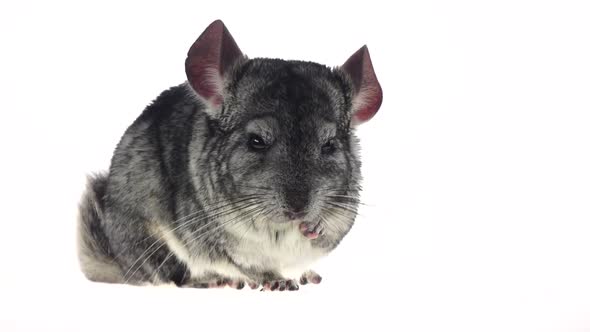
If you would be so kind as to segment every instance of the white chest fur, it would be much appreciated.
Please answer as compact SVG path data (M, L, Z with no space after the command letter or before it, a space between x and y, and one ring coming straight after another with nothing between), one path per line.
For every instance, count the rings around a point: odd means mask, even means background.
M298 279L313 263L326 254L324 250L313 248L311 240L303 236L297 227L293 225L285 228L278 232L267 229L255 230L241 226L232 227L228 229L238 240L238 246L232 248L232 255L235 262L243 267L277 272L283 277L287 278ZM248 278L234 265L224 261L213 261L206 255L191 252L169 229L161 229L160 233L172 252L189 267L192 277L196 278L207 273L216 272L225 277L247 280Z
M293 226L280 231L272 231L267 229L256 232L251 232L245 233L236 251L237 256L241 261L238 263L244 266L252 266L279 272L283 277L298 279L304 271L310 268L310 265L326 254L323 250L313 247L311 240L303 236L297 227Z

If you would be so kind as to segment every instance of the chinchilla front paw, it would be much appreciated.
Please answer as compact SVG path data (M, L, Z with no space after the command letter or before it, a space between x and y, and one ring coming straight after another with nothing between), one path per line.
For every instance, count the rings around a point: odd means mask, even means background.
M295 291L299 290L299 287L296 280L292 279L276 279L274 280L266 280L262 283L262 287L264 287L260 290L266 291L270 290L271 291L284 291L286 290L291 291Z
M310 239L316 239L320 236L323 235L324 230L323 227L320 222L316 223L303 222L299 225L299 229L304 236Z
M300 278L300 281L299 281L301 285L305 285L309 283L318 284L322 281L322 277L317 273L311 270L308 270L310 271L306 271Z

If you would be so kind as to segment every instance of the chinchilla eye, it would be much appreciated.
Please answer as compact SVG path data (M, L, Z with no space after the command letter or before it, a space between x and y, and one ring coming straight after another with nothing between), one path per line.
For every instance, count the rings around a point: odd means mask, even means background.
M261 151L266 150L269 146L261 137L255 134L251 134L249 137L248 144L249 148L254 151Z
M331 139L323 145L321 149L323 154L329 155L330 154L334 153L336 150L336 145L334 139Z

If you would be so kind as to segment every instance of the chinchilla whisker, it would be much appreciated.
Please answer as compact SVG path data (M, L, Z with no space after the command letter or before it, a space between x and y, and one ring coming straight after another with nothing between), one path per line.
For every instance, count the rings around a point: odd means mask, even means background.
M339 209L332 206L328 207L324 207L324 210L332 214L333 215L337 215L343 218L351 218L353 215L346 213Z
M131 266L129 270L125 275L125 283L132 279L135 274L156 252L166 244L166 242L162 242L159 246L152 251L134 270L128 278L126 276L131 271ZM217 225L217 226L210 230L205 231L198 236L192 239L187 243L184 244L187 246L190 244L207 235L209 235L213 232L225 226L230 223L233 219L222 223ZM191 232L191 236L197 233L201 230L206 226L201 226L195 231ZM148 252L149 248L139 257L141 258Z
M150 258L160 249L165 245L166 245L166 242L163 242L158 246L145 258L141 264L139 264L134 270L133 268L141 259L144 255L148 253L151 246L142 253L139 257L129 268L123 277L124 277L124 284L128 283L128 281L132 279L135 274L147 261ZM128 277L128 275L133 269L133 272ZM152 246L157 243L156 241Z
M176 223L202 212L209 212L215 209L222 208L223 206L227 206L235 204L241 201L256 198L257 194L252 194L250 195L246 195L241 197L237 200L232 201L231 199L226 199L218 201L211 203L207 206L199 210L194 211L191 213L176 220L172 221L172 223Z
M245 215L239 215L235 217L225 221L219 224L215 227L190 239L191 240L186 243L186 246L188 246L194 242L195 242L201 239L206 236L213 234L214 232L219 230L237 221L239 221L243 218L248 216L251 213L255 213L263 209L265 209L261 207L254 207L253 209L246 211L245 210ZM195 232L192 232L190 236L195 235Z
M242 234L242 235L238 241L238 243L242 243L241 242L245 237L248 232L254 227L255 220L253 219L262 218L263 216L263 211L266 215L270 211L268 211L264 208L259 211L248 224L245 231ZM219 242L219 238L211 247L211 248L208 253L209 255L215 249L218 242Z
M174 231L182 229L184 227L201 220L205 218L209 218L211 216L205 214L208 212L216 212L239 203L250 200L252 198L245 198L247 199L240 200L233 202L220 206L218 206L209 210L205 209L200 210L195 213L192 213L186 216L179 219L172 223L176 223L182 221L179 225L168 231L162 236L158 239L153 242L146 250L147 251L154 245L158 242L163 239L164 236ZM151 235L143 240L144 241L154 237L155 236ZM140 256L134 264L142 258ZM197 216L198 212L201 214Z
M238 243L241 243L244 238L249 231L254 227L254 223L257 222L253 219L257 218L259 218L262 213L265 212L266 209L261 209L256 215L251 218L253 218L248 224L248 225L246 228L246 229L238 241ZM210 254L216 246L219 239L211 246L211 250L210 248L209 253Z
M263 214L256 218L260 218L264 220L266 226L267 225L271 223L269 216L270 217L276 215L276 211L275 211L272 209L267 209L267 211Z
M331 201L326 201L326 204L331 205L329 206L340 208L349 212L354 213L358 213L358 208L357 210L356 206L344 203Z
M339 227L336 226L326 218L325 217L321 217L320 220L328 230L337 231L339 230Z
M271 209L267 209L267 212L260 217L263 218L268 219L266 218L270 215L274 215L272 214L277 213Z
M204 219L212 219L220 217L234 212L238 210L249 206L253 204L257 204L259 200L255 200L254 198L246 198L221 206L211 209L207 211L203 211L203 214L184 221L181 225L183 227L187 225L193 224Z
M327 210L328 211L324 211L332 217L336 223L334 223L327 218L324 218L326 223L329 225L334 229L340 230L344 230L343 229L342 225L345 225L350 226L353 222L354 221L349 218L344 218L337 214L335 214L331 211Z
M152 273L150 277L150 280L153 280L155 276L156 276L158 272L166 262L169 259L173 256L174 256L174 253L172 252L170 252L164 259L156 268Z
M205 236L210 234L212 232L228 225L237 220L239 221L242 218L248 217L250 213L254 212L258 212L259 209L263 209L262 207L253 205L251 205L246 208L254 207L249 210L244 211L240 211L244 213L221 223L218 226L206 231L191 239L191 242L200 239ZM199 232L191 232L191 236L195 235Z
M346 202L350 202L363 205L367 205L360 200L360 198L354 196L344 195L332 195L329 194L324 196L330 198L340 199L344 200Z
M332 210L325 211L337 222L336 225L344 224L348 225L353 223L354 221L350 217L346 217L338 214L336 213Z
M241 242L249 231L253 228L255 220L251 220L248 224L245 231L242 234L242 235L238 241L238 243L242 243ZM210 255L217 246L220 240L220 238L218 238L211 246L211 247L208 252L208 255ZM260 214L260 213L264 212L264 209L261 209L259 213L255 216L257 219Z
M337 202L329 201L324 202L332 208L341 209L354 214L358 214L358 210L353 206L348 205L339 203Z
M331 198L343 203L351 203L369 207L374 207L375 205L376 204L368 203L363 201L358 197L351 196L345 195L326 195L325 197Z
M342 207L342 208L351 210L351 212L355 212L358 211L358 206L363 204L359 202L353 202L343 201L336 199L327 199L325 202L329 204L332 204L336 206Z
M332 194L328 194L327 197L331 197L346 198L357 201L360 200L359 198L354 196L348 195Z
M209 212L215 212L217 213L209 214L205 215L200 218L202 216L197 217L201 219L192 219L188 221L184 221L186 222L194 223L203 219L212 219L224 216L240 210L249 206L258 204L259 200L253 202L249 199L248 200L244 200L236 202L241 205L230 204L228 209L216 209Z
M232 207L231 209L209 216L206 215L199 218L191 219L184 222L170 230L167 231L163 234L148 247L134 262L129 268L127 272L124 277L127 281L127 276L138 262L148 253L151 248L159 242L163 240L165 236L175 231L179 230L203 219L211 218L211 219L238 211L243 208L252 205L252 203L244 203L244 205L237 207ZM152 252L144 261L132 274L129 278L130 279L149 258L158 250L164 246L165 242L162 243L152 251ZM200 231L206 227L214 221L210 221L204 225L203 225L193 232L193 234Z
M335 225L326 218L325 217L321 217L320 219L324 224L327 229L336 232L342 232L346 230L341 226L339 224Z
M339 193L346 192L344 193L351 192L360 192L362 188L358 187L351 187L353 188L345 187L330 187L328 188L322 188L317 190L320 192L330 192Z
M171 221L171 224L183 223L192 218L191 222L195 221L194 218L198 218L208 213L215 212L225 208L236 204L254 199L256 199L258 195L246 195L235 201L227 200L218 201L210 204L205 208L200 209L173 221ZM150 235L146 237L141 241L146 241L154 237L153 235ZM173 231L177 229L173 229Z
M325 201L328 201L334 203L338 203L347 206L351 208L356 208L359 206L370 207L374 207L373 205L367 204L359 201L349 200L345 198L341 198L329 196L324 196L328 199Z
M220 211L216 211L216 213L203 216L196 219L192 219L185 222L180 226L183 228L190 225L205 219L211 219L210 221L202 225L195 230L192 231L192 234L196 234L207 227L214 222L214 219L226 216L244 209L253 206L257 205L259 203L258 201L252 202L247 199L245 203L243 199L240 205L234 206L232 205L230 208L224 209Z
M241 242L252 228L254 227L255 220L251 220L248 224L248 226L238 241L238 243L242 243ZM264 211L265 210L261 210L261 212L259 214ZM258 216L255 217L258 218Z
M234 186L242 188L255 189L265 190L270 191L273 189L269 187L252 186L246 185L235 184Z

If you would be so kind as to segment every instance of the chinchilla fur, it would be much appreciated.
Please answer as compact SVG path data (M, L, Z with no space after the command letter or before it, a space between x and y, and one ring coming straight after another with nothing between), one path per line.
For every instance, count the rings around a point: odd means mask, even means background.
M342 66L333 68L310 62L260 58L250 59L243 55L221 21L214 21L191 47L186 63L188 81L165 91L152 102L126 131L117 146L108 172L91 176L80 204L78 230L79 258L82 271L88 279L99 282L136 284L173 284L189 287L233 286L241 289L246 283L255 288L297 290L298 283L319 282L320 276L308 269L311 264L334 249L353 226L359 202L360 174L359 143L354 134L355 127L373 116L381 104L381 89L374 73L367 48L363 47Z

